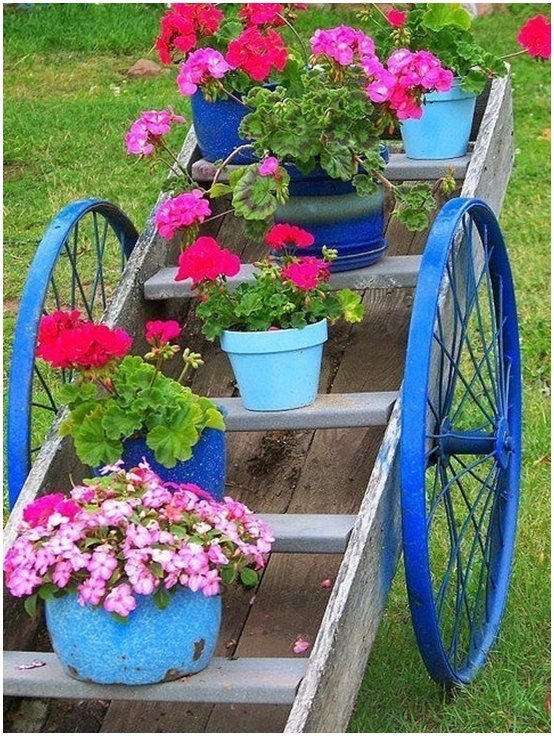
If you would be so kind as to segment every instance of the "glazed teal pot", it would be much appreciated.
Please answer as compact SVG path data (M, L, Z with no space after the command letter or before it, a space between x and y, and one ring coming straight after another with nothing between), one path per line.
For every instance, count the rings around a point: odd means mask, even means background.
M137 608L129 614L128 623L120 623L101 607L79 605L76 594L71 594L45 601L46 621L53 648L67 674L76 679L103 684L137 685L164 682L199 672L208 665L216 646L221 620L221 595L205 597L201 591L194 592L179 586L165 609L158 609L150 596L137 595Z

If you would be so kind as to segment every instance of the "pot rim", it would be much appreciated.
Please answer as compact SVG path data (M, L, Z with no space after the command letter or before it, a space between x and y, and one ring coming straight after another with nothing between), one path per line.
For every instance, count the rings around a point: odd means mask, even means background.
M326 318L302 328L290 328L274 330L252 331L225 330L220 338L221 349L225 352L243 354L258 354L280 352L292 352L324 343L328 338L328 320Z

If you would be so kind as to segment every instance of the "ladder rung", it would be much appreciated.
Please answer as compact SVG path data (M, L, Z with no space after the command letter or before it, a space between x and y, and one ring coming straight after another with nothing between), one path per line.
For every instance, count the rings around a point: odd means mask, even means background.
M386 257L372 266L349 271L339 272L331 275L330 284L335 289L350 288L354 289L377 288L398 288L415 286L422 256L396 256ZM146 300L162 300L174 298L190 298L192 294L191 284L190 280L182 281L175 281L177 267L167 267L160 270L144 283L144 296ZM235 288L243 282L253 282L253 274L254 268L252 264L243 264L239 273L227 280L231 288Z
M226 427L228 431L250 431L320 429L356 427L383 426L387 424L393 406L398 396L398 392L361 392L363 393L331 394L320 394L310 406L284 411L258 412L245 409L240 398L211 398L225 413Z
M275 536L275 540L272 546L272 552L297 553L318 553L325 554L344 553L357 516L353 515L313 514L258 514L265 521Z
M421 160L408 158L405 153L393 153L389 155L389 162L384 172L388 179L395 181L410 180L433 180L443 177L448 169L453 169L454 179L464 179L471 157L471 153L455 159L433 160ZM198 181L212 181L217 170L214 164L203 159L199 159L192 165L192 178ZM223 182L228 181L228 175L238 166L230 164L219 177L219 181Z
M223 658L214 658L206 670L196 675L157 685L128 686L120 685L99 685L75 680L64 673L55 654L39 652L10 652L4 652L4 695L23 697L117 700L152 701L167 702L172 701L218 703L289 704L293 702L297 688L305 672L308 660L301 658L241 658L234 660ZM34 660L45 662L44 666L31 669L18 669L19 665L31 664Z

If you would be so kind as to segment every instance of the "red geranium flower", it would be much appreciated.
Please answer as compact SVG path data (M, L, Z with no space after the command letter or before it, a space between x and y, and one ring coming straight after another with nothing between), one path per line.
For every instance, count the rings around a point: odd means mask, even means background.
M243 31L241 35L229 43L226 58L227 63L234 68L239 68L246 72L253 80L260 82L265 81L274 68L282 72L287 62L288 56L283 40L275 30L268 30L263 34L257 27L253 26Z
M165 321L159 320L154 320L146 323L146 339L149 344L154 345L169 343L172 339L178 338L181 332L181 328L178 322L174 320L169 320Z
M386 15L388 22L394 27L399 27L403 26L406 21L408 15L408 11L401 11L397 9L391 9Z
M526 22L519 31L517 38L518 43L533 57L549 59L551 55L551 25L547 17L543 15L537 15Z
M328 281L330 274L329 269L329 265L323 261L315 257L304 257L295 262L291 263L282 269L281 278L285 281L290 281L298 288L302 290L312 290L316 288L323 282Z
M206 37L212 35L217 31L224 16L212 3L198 4L177 3L161 18L161 31L155 43L161 61L165 64L173 63L175 50L180 51L183 56L190 51L197 47L198 37Z
M112 329L105 325L99 325L81 320L79 311L58 312L43 317L40 324L36 354L54 367L63 369L71 367L88 369L102 367L113 358L126 356L132 343L131 337L124 331L118 328Z
M266 243L275 250L287 249L287 247L304 248L311 246L315 240L314 236L310 233L302 228L284 223L274 225L267 233L265 237Z
M180 255L178 272L175 278L176 281L184 280L188 278L192 278L193 286L203 281L213 281L222 276L234 276L239 272L241 264L239 257L228 250L220 247L214 238L203 236L199 238Z
M266 24L281 25L285 24L283 19L277 16L282 15L284 8L284 4L272 3L245 3L238 14L240 18L250 25L266 25Z

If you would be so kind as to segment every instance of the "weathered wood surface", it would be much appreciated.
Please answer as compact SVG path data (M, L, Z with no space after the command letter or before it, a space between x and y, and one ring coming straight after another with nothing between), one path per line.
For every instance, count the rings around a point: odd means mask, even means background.
M287 430L382 426L387 424L392 408L397 397L397 392L386 392L370 392L335 394L319 394L312 405L295 410L264 412L253 412L245 409L240 398L219 398L216 403L225 415L226 431Z
M315 643L308 668L292 709L283 705L250 706L176 703L168 707L158 703L88 701L77 705L69 701L19 700L34 731L171 732L238 732L317 731L344 731L375 632L396 554L398 528L395 474L398 406L392 416L383 446L381 428L254 432L229 435L229 491L256 510L271 514L356 514L362 507L344 556L327 554L273 554L254 599L250 591L236 590L226 597L224 619L217 655L247 657L290 657L292 644L298 634ZM389 290L371 290L364 295L369 317L359 326L336 326L326 349L320 392L397 391L400 385L411 300L411 289ZM141 259L131 278L127 273L119 290L119 310L109 309L108 320L135 332L149 314L178 315L184 320L188 345L205 353L206 365L194 379L192 389L213 396L231 396L236 388L224 354L201 340L198 322L182 299L145 304L140 293L145 280L175 259L175 252L150 233L141 238L133 259ZM507 175L498 176L497 162L511 161L511 146L496 139L511 129L511 120L502 124L498 113L510 113L509 86L497 80L494 84L464 186L464 195L487 196L487 190L499 207L503 196L494 190L506 186ZM67 485L68 469L76 460L67 444L48 459L47 486L41 482L45 467L37 467L28 496ZM425 236L415 236L390 223L387 232L392 255L418 254L423 250ZM29 649L37 638L35 626L26 629L21 616L6 636L9 648ZM210 224L222 243L236 250L238 226L230 216ZM374 568L380 554L386 562L379 581L362 577L365 561ZM181 161L195 163L194 138L189 133ZM254 261L260 248L248 242L238 249L244 260ZM319 586L323 578L336 579L332 592ZM378 618L369 621L363 614L368 605ZM382 470L390 464L393 476L385 480ZM393 533L382 537L386 524ZM38 642L44 646L43 632Z
M53 698L62 696L75 699L106 699L131 701L180 702L219 702L261 704L270 703L283 704L292 703L297 689L306 669L306 661L292 658L253 658L243 659L214 658L206 669L196 675L157 685L126 686L122 685L101 685L76 680L65 674L56 655L51 653L42 654L40 659L44 666L28 669L20 669L21 665L28 665L37 659L35 652L6 652L4 659L4 692L9 695L32 697L38 695Z
M352 271L339 272L331 275L330 284L333 289L350 288L358 290L363 290L367 288L392 288L415 287L421 259L418 255L403 256L386 257L374 265ZM192 297L193 293L189 281L175 281L177 270L176 266L162 269L145 282L144 289L144 297L148 300L184 299ZM227 280L231 289L236 288L243 283L252 283L254 279L254 266L248 263L242 265L240 272Z
M421 180L433 180L443 177L448 169L452 169L456 179L462 179L465 175L472 156L471 152L457 159L423 160L409 159L404 152L392 152L387 166L384 172L388 179L392 181ZM192 166L192 177L199 182L212 182L218 168L212 163L203 159L199 159ZM231 164L225 168L217 179L222 182L228 181L229 174L238 167Z

